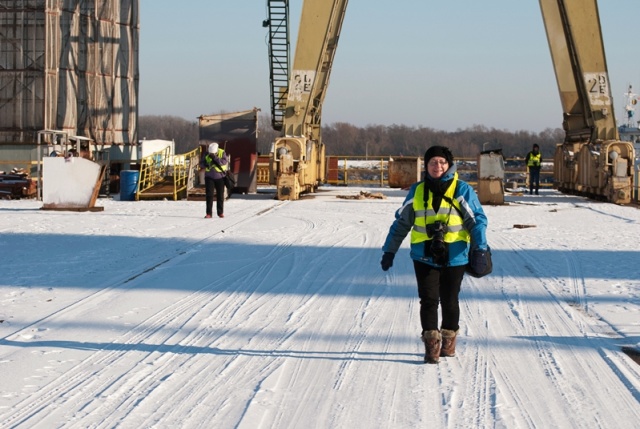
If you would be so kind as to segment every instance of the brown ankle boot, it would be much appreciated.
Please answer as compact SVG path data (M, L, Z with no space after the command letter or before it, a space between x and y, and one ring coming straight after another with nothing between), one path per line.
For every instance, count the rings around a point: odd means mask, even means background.
M440 355L442 357L451 357L455 356L455 349L456 345L457 331L442 329L441 333L442 337L442 345Z
M429 331L424 331L422 335L422 339L425 345L425 352L424 363L438 363L439 361L442 339L440 332L437 330L431 330Z

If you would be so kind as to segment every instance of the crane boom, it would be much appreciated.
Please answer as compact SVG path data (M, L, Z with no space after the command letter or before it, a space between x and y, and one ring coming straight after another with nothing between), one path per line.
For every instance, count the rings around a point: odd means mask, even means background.
M634 149L632 143L620 141L614 111L598 9L597 0L539 0L555 73L563 111L564 142L557 145L554 157L554 185L563 192L574 193L604 199L617 203L630 203L633 178Z
M282 123L283 136L274 142L271 152L271 180L278 188L278 199L298 199L300 192L314 192L325 179L324 157L325 149L321 135L321 121L322 107L327 89L348 0L304 0L302 8L293 66L287 88L279 91L287 94Z
M615 121L604 47L596 0L565 1L551 0L541 0L540 3L559 89L564 115L564 127L570 140L584 140L584 135L588 138L606 140L619 139Z
M291 136L307 136L314 140L320 136L321 111L327 88L344 16L348 0L306 0L303 5L293 67L285 111L284 126L284 134Z

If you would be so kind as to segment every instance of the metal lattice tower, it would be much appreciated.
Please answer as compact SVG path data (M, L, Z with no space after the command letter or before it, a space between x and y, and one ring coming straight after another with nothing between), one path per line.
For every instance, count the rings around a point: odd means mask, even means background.
M284 112L288 92L289 76L290 47L288 23L288 11L289 7L288 0L268 0L268 19L262 25L269 28L269 49L272 123L274 130L281 131L283 126Z

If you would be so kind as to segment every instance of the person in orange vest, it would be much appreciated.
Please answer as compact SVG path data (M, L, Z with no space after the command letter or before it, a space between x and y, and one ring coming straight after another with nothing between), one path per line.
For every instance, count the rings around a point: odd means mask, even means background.
M224 179L229 166L228 158L226 152L220 148L218 142L213 142L209 144L207 152L202 158L199 166L205 170L206 213L205 218L212 218L213 200L214 192L216 196L216 208L218 217L224 218L224 204L225 184Z
M540 194L539 193L540 173L541 167L541 163L542 159L538 144L534 144L532 150L527 154L526 159L526 164L528 168L529 172L529 194L533 194L534 190L536 195Z

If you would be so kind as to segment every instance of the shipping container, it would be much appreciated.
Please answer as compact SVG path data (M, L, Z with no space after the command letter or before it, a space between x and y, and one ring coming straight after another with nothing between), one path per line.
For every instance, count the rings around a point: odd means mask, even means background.
M257 114L257 109L240 112L205 115L199 116L199 140L205 151L209 142L216 142L230 155L230 168L236 179L236 187L233 192L246 193L257 193L257 129L258 125Z

